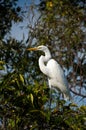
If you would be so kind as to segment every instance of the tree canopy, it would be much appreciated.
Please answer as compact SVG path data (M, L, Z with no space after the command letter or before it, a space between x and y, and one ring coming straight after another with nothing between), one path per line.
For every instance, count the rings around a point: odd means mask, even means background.
M22 20L22 18L20 14L21 9L18 5L17 7L17 0L1 0L0 3L0 39L2 39L6 33L8 33L12 25L12 21L17 22Z
M46 78L40 71L38 65L38 59L41 53L36 51L35 53L26 51L27 47L30 47L44 44L48 46L52 54L52 57L56 59L62 66L64 70L68 80L71 93L73 97L77 97L77 99L84 100L86 97L86 73L85 69L86 63L85 40L85 34L82 29L83 26L85 29L85 7L80 7L77 0L73 1L69 0L40 0L40 3L37 5L35 1L30 5L25 6L25 11L17 5L17 0L0 0L0 6L2 9L0 13L0 17L2 20L0 23L1 28L0 33L0 93L0 129L5 130L28 130L26 129L35 130L35 129L46 130L50 129L52 130L56 129L61 130L85 130L86 124L86 105L83 104L80 106L77 105L79 104L69 103L63 100L65 99L60 99L59 95L52 91L52 95L51 107L50 104L50 94L47 82L46 83ZM25 43L24 39L22 37L22 41L18 41L11 37L4 39L6 35L10 30L12 26L12 22L20 22L21 20L25 20L26 17L28 19L28 23L27 27L28 31L28 38Z

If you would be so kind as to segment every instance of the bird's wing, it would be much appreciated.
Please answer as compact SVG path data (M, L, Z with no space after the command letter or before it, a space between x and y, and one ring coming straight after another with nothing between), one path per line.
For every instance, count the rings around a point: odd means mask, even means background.
M54 59L52 59L48 61L47 66L48 73L49 77L49 81L50 87L52 86L56 88L57 89L58 89L63 93L64 97L64 98L69 99L71 99L71 96L69 91L68 84L67 80L61 67Z
M67 88L68 84L68 83L63 71L60 65L53 59L52 59L50 60L49 60L47 64L47 68L49 72L47 73L49 73L49 77L52 78L56 79L57 81L58 82L66 86Z

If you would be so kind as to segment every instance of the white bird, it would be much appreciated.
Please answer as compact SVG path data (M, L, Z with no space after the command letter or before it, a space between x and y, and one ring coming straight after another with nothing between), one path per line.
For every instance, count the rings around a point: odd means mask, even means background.
M45 55L41 55L39 59L39 67L41 71L42 72L48 77L49 87L51 89L61 90L60 91L60 93L61 91L64 97L64 99L66 99L71 100L70 91L69 93L68 83L63 71L60 65L55 60L51 58L51 54L49 50L46 46L42 45L34 48L28 48L27 50L35 51L36 50L42 51L46 54Z

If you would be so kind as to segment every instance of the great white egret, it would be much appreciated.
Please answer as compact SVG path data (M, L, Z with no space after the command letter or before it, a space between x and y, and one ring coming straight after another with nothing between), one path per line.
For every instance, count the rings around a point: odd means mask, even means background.
M70 100L71 98L68 86L68 83L63 71L60 65L55 60L51 58L51 54L49 50L46 46L42 45L34 48L28 48L27 50L33 51L37 50L42 51L46 54L45 55L41 55L39 59L39 67L41 71L42 72L48 77L49 87L50 89L55 88L53 89L59 90L61 91L64 97L64 99L66 99Z

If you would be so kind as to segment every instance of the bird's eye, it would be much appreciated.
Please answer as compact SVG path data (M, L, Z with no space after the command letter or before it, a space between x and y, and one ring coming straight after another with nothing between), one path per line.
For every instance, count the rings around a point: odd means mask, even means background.
M39 51L41 48L42 47L38 47Z

